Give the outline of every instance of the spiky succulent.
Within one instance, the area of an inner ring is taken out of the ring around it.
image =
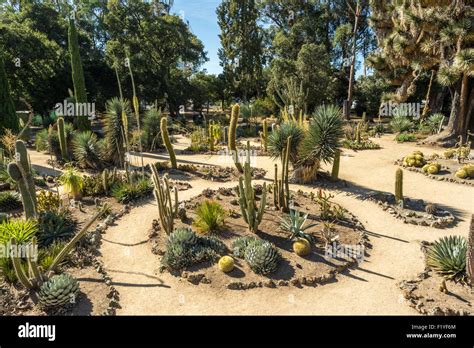
[[[451,280],[464,282],[466,279],[466,262],[467,242],[465,238],[461,236],[449,236],[447,237],[443,237],[435,242],[427,249],[426,260],[427,265],[437,273],[447,279]]]
[[[169,237],[166,246],[166,251],[162,259],[162,266],[170,270],[177,271],[182,270],[194,264],[195,264],[207,261],[215,261],[219,259],[219,255],[222,255],[226,253],[227,249],[224,243],[215,237],[201,237],[195,234],[191,229],[181,228],[175,230]]]
[[[314,239],[312,236],[304,232],[305,231],[317,225],[315,224],[305,225],[307,220],[308,214],[301,213],[297,210],[291,209],[288,219],[279,218],[281,219],[280,229],[285,232],[289,234],[289,240],[295,241],[299,238],[304,238],[310,242]]]
[[[278,267],[281,256],[275,247],[270,242],[261,240],[257,240],[247,246],[244,257],[246,261],[250,267],[255,273],[265,275],[269,274],[275,271]]]
[[[0,211],[4,212],[14,210],[22,207],[22,205],[20,197],[16,193],[12,192],[0,192]]]
[[[41,212],[38,217],[38,231],[37,235],[41,246],[48,246],[56,241],[64,240],[68,239],[74,235],[75,226],[75,222],[72,220],[68,211],[55,212],[53,211],[47,211],[45,212]]]
[[[107,100],[105,118],[104,122],[105,126],[104,130],[107,147],[105,151],[108,160],[116,164],[124,163],[124,155],[126,150],[124,146],[126,142],[126,136],[128,135],[129,127],[133,121],[131,114],[130,104],[127,100],[123,100],[118,98],[114,98],[108,101]]]
[[[302,141],[304,137],[304,130],[295,122],[284,122],[278,127],[273,130],[268,137],[268,149],[269,153],[272,158],[280,158],[282,155],[284,149],[286,149],[288,137],[291,137],[289,159],[292,164],[296,163],[297,159],[298,152],[298,148]]]
[[[77,294],[79,290],[79,285],[76,279],[75,279],[70,275],[65,273],[60,275],[56,275],[52,277],[46,282],[42,285],[38,293],[38,297],[40,304],[46,307],[55,307],[64,305],[68,303],[73,303]]]
[[[80,167],[85,168],[92,168],[96,169],[101,167],[101,150],[99,141],[96,134],[90,131],[77,133],[74,137],[72,144],[74,157],[78,163]]]
[[[395,133],[400,133],[408,131],[412,128],[413,128],[413,122],[405,115],[401,113],[397,113],[392,119],[390,123],[390,125],[392,129]]]
[[[245,254],[245,251],[248,245],[258,240],[256,237],[252,236],[241,236],[243,237],[239,237],[233,241],[232,245],[232,249],[234,256],[241,258],[243,258]]]

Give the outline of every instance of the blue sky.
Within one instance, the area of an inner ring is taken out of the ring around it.
[[[217,23],[216,7],[220,4],[220,0],[175,0],[173,5],[172,12],[177,14],[183,16],[185,20],[189,22],[190,27],[192,31],[203,43],[209,59],[202,67],[202,69],[207,69],[208,73],[215,74],[222,72],[222,68],[220,67],[217,52],[220,47],[220,41],[218,36],[220,32],[220,29]]]

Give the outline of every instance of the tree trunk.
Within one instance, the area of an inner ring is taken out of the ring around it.
[[[355,14],[354,31],[353,36],[352,59],[350,69],[349,83],[348,92],[348,107],[347,112],[345,116],[348,120],[350,117],[350,112],[352,104],[353,93],[353,89],[355,74],[356,55],[357,51],[357,34],[360,12],[360,5],[358,0]]]

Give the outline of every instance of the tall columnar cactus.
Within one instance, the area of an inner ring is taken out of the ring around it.
[[[104,170],[102,173],[102,183],[105,194],[108,194],[109,191],[117,176],[117,170],[115,167],[111,173],[108,169],[104,169]]]
[[[239,203],[244,220],[248,225],[249,231],[255,233],[258,231],[258,227],[262,219],[266,204],[266,195],[267,191],[266,187],[266,183],[264,183],[259,207],[257,207],[253,185],[252,187],[250,160],[250,145],[247,141],[247,159],[244,166],[244,175],[239,177],[239,184],[238,189]]]
[[[275,172],[273,193],[274,199],[274,203],[275,207],[284,211],[289,211],[289,203],[290,199],[289,184],[288,174],[289,166],[289,155],[290,151],[291,137],[288,137],[287,141],[287,145],[285,149],[282,154],[282,164],[281,179],[278,179],[278,167],[275,163]]]
[[[169,136],[167,126],[167,120],[166,116],[161,118],[161,123],[160,127],[162,136],[163,143],[164,143],[167,149],[170,159],[171,165],[173,169],[177,169],[177,165],[176,156],[172,145]]]
[[[57,128],[59,141],[61,154],[63,160],[67,160],[68,158],[67,142],[65,129],[64,120],[61,116],[57,121]]]
[[[397,203],[402,202],[403,202],[403,172],[401,168],[398,168],[396,172],[395,185],[395,198]]]
[[[466,272],[472,289],[474,286],[474,214],[472,215],[471,216],[471,221],[469,234],[468,239],[467,249],[466,258],[467,256],[466,265]]]
[[[339,149],[336,149],[335,154],[333,161],[333,165],[331,175],[331,180],[333,181],[337,181],[338,179],[340,163],[340,153],[341,153]]]
[[[21,195],[26,218],[36,218],[37,212],[37,203],[35,186],[28,155],[25,143],[21,140],[17,140],[15,144],[15,155],[16,161],[8,164],[8,173],[12,179],[18,183]]]
[[[221,136],[221,132],[220,125],[219,125],[212,122],[209,124],[208,131],[208,139],[211,152],[215,150],[215,146],[218,143]]]
[[[177,188],[174,188],[174,205],[171,198],[171,193],[169,181],[168,177],[165,175],[161,180],[160,178],[156,166],[150,164],[154,186],[154,193],[158,206],[161,225],[168,236],[173,232],[174,220],[177,216],[178,212],[178,192]]]
[[[240,108],[239,104],[235,104],[232,108],[229,130],[228,143],[228,148],[232,155],[234,160],[235,165],[237,169],[240,173],[243,173],[243,169],[242,165],[239,160],[236,145],[236,132],[238,120],[239,116]]]
[[[268,144],[268,128],[267,119],[264,119],[263,122],[263,127],[262,132],[260,132],[261,141],[265,152],[267,152]]]
[[[359,144],[361,141],[361,125],[359,122],[356,127],[356,131],[355,138],[357,144]]]

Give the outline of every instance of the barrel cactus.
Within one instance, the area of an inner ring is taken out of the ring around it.
[[[235,266],[233,257],[228,256],[224,256],[220,258],[218,264],[220,270],[226,273],[227,273],[233,270]]]
[[[245,251],[245,259],[251,268],[255,273],[264,275],[269,274],[273,272],[277,269],[281,257],[279,253],[275,247],[268,241],[258,240],[247,247]]]
[[[65,273],[60,275],[56,275],[52,277],[46,282],[42,285],[38,293],[38,297],[40,304],[46,307],[55,307],[64,305],[68,303],[73,303],[77,294],[79,290],[79,285],[76,279],[75,279],[70,275]]]
[[[431,163],[426,164],[422,167],[422,171],[429,174],[436,174],[441,170],[441,166],[439,163],[435,162],[431,162]]]
[[[308,255],[311,251],[311,245],[309,241],[305,238],[298,238],[298,240],[293,243],[293,251],[299,256],[304,256]]]
[[[425,165],[426,161],[425,161],[423,153],[420,151],[414,151],[413,153],[405,157],[404,156],[403,162],[405,166],[414,167],[422,167]]]

